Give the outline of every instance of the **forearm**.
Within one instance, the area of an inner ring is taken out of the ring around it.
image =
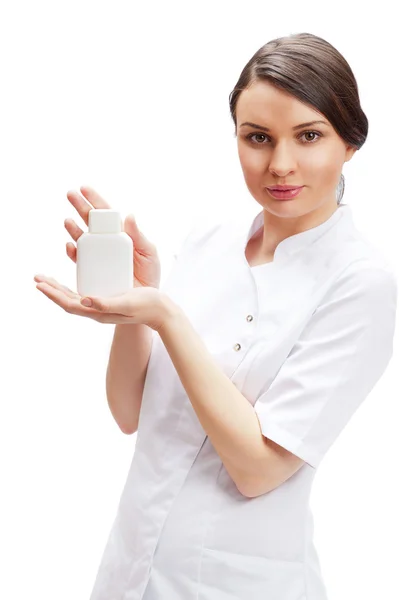
[[[253,407],[215,362],[202,340],[184,313],[171,301],[170,311],[162,327],[158,332],[172,361],[200,422],[227,470],[240,491],[244,492],[259,475],[259,468],[262,463],[266,441],[261,432],[259,421]]]
[[[117,324],[115,328],[106,375],[106,389],[108,405],[115,420],[123,432],[129,434],[134,433],[137,429],[145,380],[152,344],[152,330],[145,324]]]

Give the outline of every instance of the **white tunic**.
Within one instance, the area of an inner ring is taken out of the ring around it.
[[[238,490],[201,425],[159,335],[153,331],[153,345],[146,378],[134,455],[98,572],[90,600],[327,600],[327,595],[313,538],[313,518],[309,503],[312,482],[322,458],[384,372],[392,355],[397,302],[397,276],[382,254],[355,228],[350,207],[342,203],[330,218],[317,227],[288,237],[277,246],[272,263],[250,268],[245,255],[247,242],[263,224],[263,209],[249,225],[230,221],[196,226],[185,240],[170,275],[162,288],[183,309],[218,365],[255,409],[265,436],[307,461],[291,478],[270,492],[254,498],[246,498]]]

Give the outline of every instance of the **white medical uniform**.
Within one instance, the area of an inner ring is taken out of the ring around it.
[[[288,237],[277,245],[273,262],[250,268],[245,255],[247,242],[263,224],[263,209],[250,225],[232,220],[195,227],[186,238],[162,290],[181,306],[216,362],[255,409],[264,435],[303,459],[306,463],[288,480],[270,492],[254,498],[242,496],[199,421],[159,335],[154,332],[153,345],[146,378],[134,455],[98,572],[90,600],[327,600],[327,595],[313,538],[313,518],[309,503],[312,482],[322,458],[384,372],[392,355],[397,301],[397,276],[385,258],[355,227],[349,205],[341,204],[330,218],[317,227]]]

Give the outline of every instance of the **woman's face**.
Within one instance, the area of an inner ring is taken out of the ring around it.
[[[267,81],[257,81],[249,88],[240,93],[236,107],[238,153],[246,184],[253,197],[266,209],[275,215],[293,217],[302,215],[323,206],[327,210],[337,206],[336,191],[344,162],[350,160],[356,150],[346,145],[325,117],[310,106],[303,103],[286,92],[278,89]],[[280,185],[305,186],[296,198],[286,202],[272,198],[265,186]],[[319,123],[294,129],[297,125],[316,120],[325,120],[326,124]],[[259,129],[251,125],[244,125],[247,121],[270,130]]]

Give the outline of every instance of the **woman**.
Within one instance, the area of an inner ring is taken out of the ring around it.
[[[108,369],[107,388],[109,406],[122,432],[138,434],[134,455],[90,600],[218,600],[230,598],[250,600],[327,600],[327,595],[313,539],[313,517],[308,503],[314,476],[324,455],[384,372],[392,355],[397,301],[397,280],[385,257],[355,228],[349,206],[341,203],[343,188],[342,167],[367,140],[368,121],[360,106],[355,78],[345,59],[326,41],[307,32],[270,41],[248,61],[229,99],[244,177],[250,193],[262,208],[251,223],[201,223],[186,237],[167,282],[159,291],[159,262],[154,245],[143,237],[130,217],[124,223],[135,244],[135,289],[119,298],[93,298],[92,308],[84,308],[81,297],[48,278],[38,288],[69,312],[117,325]],[[93,189],[80,188],[84,197],[96,208],[110,207]],[[90,205],[73,193],[69,198],[86,222]],[[270,189],[278,185],[299,186],[299,192],[278,193]],[[82,232],[74,223],[66,225],[75,242]],[[68,255],[76,262],[76,247],[68,245]]]

